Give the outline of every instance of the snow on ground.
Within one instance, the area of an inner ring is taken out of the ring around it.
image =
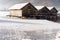
[[[0,11],[0,16],[4,16],[9,15],[9,12],[7,11]]]
[[[60,24],[59,23],[51,22],[53,21],[43,20],[37,20],[33,19],[35,20],[27,19],[12,19],[4,18],[0,18],[0,28],[3,29],[15,29],[23,31],[30,31],[35,30],[48,29],[60,29]]]
[[[56,34],[55,36],[56,32],[60,31],[60,23],[58,23],[46,20],[42,20],[30,19],[22,19],[18,18],[20,19],[16,18],[11,18],[6,16],[7,14],[8,16],[8,11],[7,13],[3,12],[4,13],[0,12],[0,40],[22,40],[24,38],[31,38],[33,40],[55,40],[55,38]],[[2,13],[2,14],[1,15],[1,13]],[[42,30],[41,31],[41,29],[42,29]],[[52,30],[51,31],[51,29],[52,29]],[[56,29],[56,30],[55,31],[55,29]],[[59,29],[59,30],[58,31],[58,29]],[[4,15],[5,15],[5,16],[4,16]]]
[[[36,20],[36,19],[33,19],[31,20],[31,19],[13,19],[13,18],[7,18],[8,17],[4,18],[6,15],[10,14],[8,12],[5,13],[6,12],[2,13],[2,12],[0,12],[0,15],[1,13],[4,14],[2,17],[0,17],[0,29],[15,29],[16,30],[17,29],[17,30],[21,30],[21,31],[32,31],[32,30],[41,30],[42,29],[46,30],[46,29],[48,30],[48,29],[60,29],[60,23],[55,23],[56,22],[48,21],[48,20]],[[5,16],[4,16],[5,15]],[[3,16],[4,16],[4,17]]]

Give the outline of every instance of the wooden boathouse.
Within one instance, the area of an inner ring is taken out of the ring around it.
[[[34,14],[38,11],[37,10],[31,3],[20,3],[22,4],[17,4],[12,6],[12,7],[9,8],[10,14],[10,16],[19,17],[25,18],[29,18],[31,14],[32,15],[36,15]]]
[[[58,11],[55,7],[51,7],[41,6],[35,6],[30,3],[22,3],[20,4],[16,4],[9,8],[10,16],[17,17],[21,18],[19,17],[24,18],[32,18],[39,19],[43,19],[55,21],[57,20],[57,15]]]

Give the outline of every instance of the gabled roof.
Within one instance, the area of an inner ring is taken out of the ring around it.
[[[45,6],[35,6],[39,11],[42,10],[44,10],[50,12],[50,10]]]
[[[43,9],[41,8],[45,7],[47,6],[35,6],[38,10]],[[53,7],[47,7],[50,11]]]
[[[45,6],[35,6],[36,9],[39,10],[43,8]]]
[[[60,12],[60,11],[58,12],[59,14]]]
[[[10,9],[20,9],[24,7],[26,5],[30,3],[28,2],[26,3],[24,3],[16,4],[9,8]]]
[[[50,10],[54,7],[46,7]]]
[[[59,11],[54,7],[51,9],[51,12],[57,12]],[[54,11],[54,10],[55,10],[56,11]]]

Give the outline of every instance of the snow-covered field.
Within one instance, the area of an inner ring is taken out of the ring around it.
[[[46,30],[51,29],[60,29],[60,23],[58,23],[46,20],[36,20],[24,19],[12,19],[4,18],[0,18],[0,29],[18,29],[22,31],[27,31],[38,30],[45,29],[43,30],[48,29]]]
[[[1,14],[2,16],[0,16],[0,40],[21,40],[22,38],[29,38],[33,40],[53,40],[55,37],[56,32],[60,31],[60,23],[52,22],[52,21],[48,21],[48,20],[36,20],[36,19],[32,19],[32,20],[31,19],[18,19],[18,18],[15,19],[15,18],[14,19],[13,18],[9,18],[9,17],[8,18],[7,17],[5,17],[6,15],[8,15],[8,13],[7,14],[5,14],[5,12],[3,14]],[[1,12],[0,12],[1,13]],[[5,15],[5,16],[4,15]]]
[[[38,30],[45,29],[43,30],[54,29],[60,29],[60,23],[58,23],[46,20],[39,20],[31,19],[33,20],[29,19],[18,19],[6,18],[2,18],[1,16],[0,21],[0,29],[17,29],[23,31],[27,31]]]

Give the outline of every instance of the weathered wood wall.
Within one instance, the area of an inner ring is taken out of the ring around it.
[[[20,10],[16,9],[18,10],[10,10],[10,15],[13,16],[22,16],[22,10]]]
[[[27,5],[22,9],[23,11],[22,12],[22,16],[26,17],[30,17],[31,15],[35,15],[38,10],[33,6],[33,5],[29,4]]]
[[[45,19],[55,21],[57,20],[57,12],[58,12],[56,8],[54,7],[53,9],[49,10],[46,6],[41,9],[38,11],[32,4],[28,3],[28,4],[24,6],[24,7],[20,9],[16,9],[10,10],[10,15],[14,16],[23,17],[30,18],[34,17],[38,19]]]

